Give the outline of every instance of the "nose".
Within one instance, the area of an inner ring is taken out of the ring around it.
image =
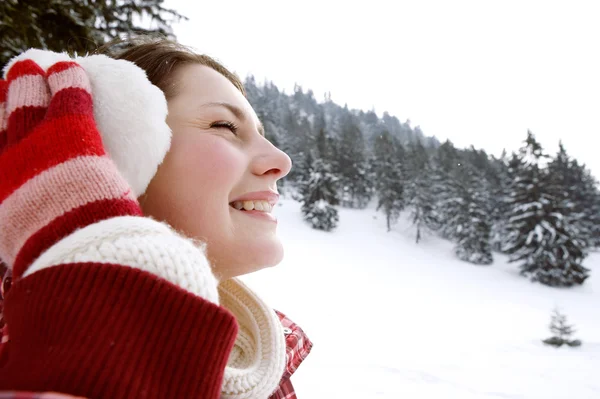
[[[290,157],[284,152],[275,146],[265,138],[261,137],[259,141],[259,148],[252,162],[252,172],[257,175],[262,176],[267,175],[274,178],[276,181],[284,177],[290,172],[292,164]]]

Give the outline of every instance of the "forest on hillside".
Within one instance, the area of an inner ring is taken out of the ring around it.
[[[531,131],[525,132],[520,150],[496,157],[476,148],[457,149],[450,140],[441,143],[434,137],[427,137],[422,130],[385,112],[381,118],[373,111],[352,110],[334,103],[329,96],[317,102],[313,92],[298,86],[289,95],[269,81],[259,85],[251,75],[245,82],[249,100],[265,126],[267,138],[290,155],[295,166],[280,186],[282,191],[290,190],[301,201],[304,219],[316,229],[333,231],[339,222],[338,207],[363,208],[375,200],[378,210],[385,215],[389,232],[402,212],[408,213],[415,227],[415,241],[417,245],[424,234],[436,234],[455,243],[455,255],[462,260],[480,265],[492,264],[494,251],[508,254],[524,276],[549,286],[570,286],[583,284],[591,271],[581,264],[589,252],[600,245],[600,193],[595,179],[588,168],[570,156],[561,142],[555,154],[544,150]]]

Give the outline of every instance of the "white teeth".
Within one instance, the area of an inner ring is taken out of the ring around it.
[[[273,207],[271,205],[268,201],[260,200],[254,201],[236,201],[231,204],[235,209],[240,210],[245,209],[243,210],[249,211],[253,210],[265,212],[270,213]]]
[[[268,201],[260,201],[260,202],[262,206],[262,210],[265,212],[271,212],[272,210],[272,206],[270,205]]]

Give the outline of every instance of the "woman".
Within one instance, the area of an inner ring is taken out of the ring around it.
[[[130,42],[119,54],[107,49],[116,60],[98,55],[71,60],[63,54],[29,51],[9,64],[0,91],[0,198],[0,226],[11,226],[0,231],[0,256],[11,270],[13,282],[4,304],[8,341],[0,351],[0,390],[49,391],[91,398],[269,398],[295,398],[289,378],[312,346],[299,327],[271,309],[235,277],[279,263],[284,253],[276,234],[277,219],[270,213],[278,198],[276,183],[291,170],[289,157],[269,143],[237,77],[209,57],[198,55],[170,41]]]

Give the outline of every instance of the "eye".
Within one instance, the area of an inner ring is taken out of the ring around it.
[[[227,121],[218,121],[210,124],[210,128],[224,129],[228,129],[229,130],[235,135],[237,134],[238,128],[234,123]]]

